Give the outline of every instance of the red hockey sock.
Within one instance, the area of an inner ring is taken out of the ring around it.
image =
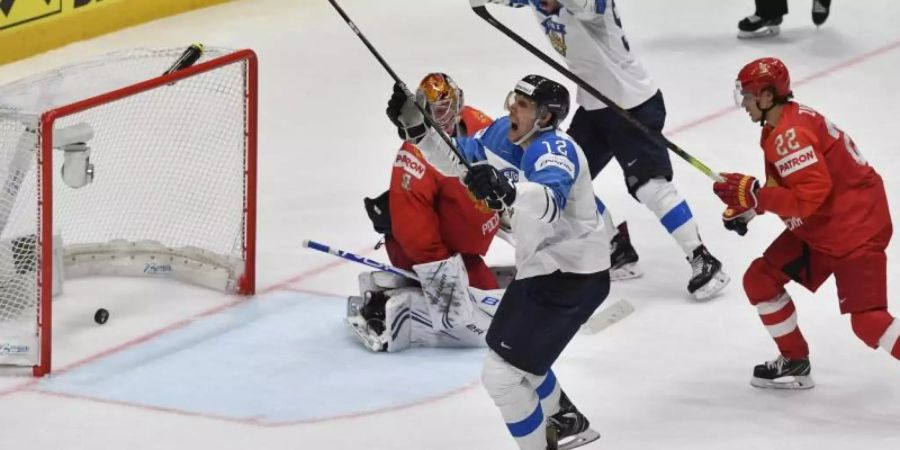
[[[894,318],[894,319],[879,341],[879,346],[896,358],[900,360],[900,319]]]
[[[797,321],[797,316],[794,304],[791,298],[786,292],[772,300],[756,304],[761,320],[776,343],[782,355],[790,359],[807,357],[809,353],[808,345],[799,328]]]

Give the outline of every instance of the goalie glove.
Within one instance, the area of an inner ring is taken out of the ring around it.
[[[400,138],[413,143],[418,143],[426,133],[427,129],[425,124],[423,115],[413,102],[414,101],[424,109],[426,103],[423,95],[415,94],[415,99],[409,98],[399,84],[395,83],[393,87],[393,93],[388,102],[386,113],[390,121],[397,127]]]
[[[752,208],[746,208],[746,209],[727,207],[722,215],[723,223],[724,226],[727,230],[736,232],[738,235],[743,236],[748,232],[748,224],[758,213]]]

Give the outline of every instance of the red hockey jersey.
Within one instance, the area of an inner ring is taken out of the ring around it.
[[[415,145],[407,142],[399,150],[394,162],[389,193],[389,203],[393,238],[400,248],[390,240],[386,241],[389,257],[394,265],[407,269],[415,264],[445,259],[456,253],[463,254],[468,268],[470,259],[465,255],[484,255],[499,227],[499,217],[481,201],[475,199],[457,177],[445,177],[427,162]],[[474,108],[464,107],[461,116],[467,134],[471,135],[491,124],[491,119]],[[473,280],[472,286],[479,284]],[[480,258],[475,258],[482,264]]]
[[[773,212],[780,216],[790,231],[813,248],[831,256],[840,257],[855,249],[891,223],[887,200],[882,179],[862,156],[849,136],[816,111],[791,101],[784,108],[776,127],[763,127],[761,142],[765,155],[767,182],[758,192],[758,209]]]

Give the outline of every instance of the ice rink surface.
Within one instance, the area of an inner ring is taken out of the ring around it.
[[[362,207],[362,198],[385,190],[398,140],[383,112],[392,81],[325,0],[241,0],[140,26],[0,67],[0,84],[67,63],[130,47],[179,47],[198,40],[210,45],[254,49],[260,57],[258,296],[246,300],[188,286],[150,280],[94,279],[68,282],[65,295],[54,304],[54,375],[43,380],[0,378],[0,426],[3,449],[345,449],[428,450],[516,448],[478,379],[482,351],[415,350],[396,355],[372,355],[358,346],[340,324],[345,296],[355,293],[358,266],[300,248],[303,239],[313,239],[386,261]],[[708,248],[721,259],[734,280],[722,295],[702,304],[690,299],[685,289],[691,268],[651,213],[628,197],[618,166],[609,166],[593,184],[618,221],[627,220],[646,275],[641,279],[613,284],[610,300],[626,299],[636,306],[635,314],[596,335],[577,335],[555,366],[560,383],[604,437],[586,449],[900,449],[900,362],[859,342],[838,310],[832,281],[814,295],[791,286],[804,334],[810,343],[816,389],[803,392],[769,392],[749,387],[751,366],[776,356],[776,350],[739,286],[743,270],[783,228],[775,216],[758,217],[744,239],[725,231],[720,222],[721,205],[704,176],[673,155],[677,187],[688,198]],[[732,102],[733,79],[741,66],[755,57],[776,56],[788,63],[797,100],[816,108],[851,135],[869,162],[883,175],[892,205],[900,201],[900,142],[895,138],[900,102],[900,3],[888,0],[836,1],[827,25],[818,30],[810,23],[810,0],[793,1],[779,37],[761,42],[735,39],[737,20],[752,12],[752,2],[618,0],[617,5],[632,47],[662,87],[669,112],[666,135],[716,170],[762,173],[758,128]],[[563,78],[473,14],[465,0],[342,0],[342,6],[403,79],[413,86],[429,70],[448,72],[463,87],[467,102],[497,117],[513,83],[528,72]],[[495,16],[551,54],[529,11],[490,7]],[[889,247],[891,309],[900,316],[896,295],[897,245]],[[511,248],[498,241],[488,258],[493,263],[511,263]],[[111,321],[100,328],[90,320],[100,306],[110,309]]]

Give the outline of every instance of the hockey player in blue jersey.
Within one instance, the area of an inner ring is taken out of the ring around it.
[[[569,94],[563,85],[537,75],[529,75],[518,82],[508,98],[509,116],[501,118],[471,138],[457,138],[458,147],[473,166],[466,172],[433,129],[417,140],[419,148],[430,162],[446,173],[453,172],[462,177],[468,189],[507,219],[516,250],[516,278],[506,290],[487,333],[488,352],[483,371],[483,383],[499,409],[508,428],[521,449],[533,450],[574,448],[598,438],[586,419],[562,393],[551,366],[577,331],[609,294],[609,239],[595,202],[586,158],[577,143],[556,128],[569,112]],[[408,101],[396,121],[407,129],[420,129],[423,118]]]
[[[693,272],[686,289],[698,299],[706,299],[721,291],[730,281],[721,264],[706,248],[700,238],[697,224],[686,201],[672,183],[673,172],[667,148],[661,141],[648,136],[624,120],[602,102],[580,88],[576,99],[580,106],[573,117],[568,133],[584,149],[592,179],[615,157],[622,169],[629,193],[652,212],[684,252]],[[634,54],[624,33],[614,0],[481,0],[486,2],[515,7],[531,7],[540,25],[553,47],[565,60],[570,70],[630,113],[635,118],[651,129],[661,132],[667,115],[662,94],[654,81]],[[616,269],[625,264],[637,263],[638,257],[628,238],[627,229],[612,237],[612,267]],[[609,224],[613,221],[607,208],[603,217]]]

